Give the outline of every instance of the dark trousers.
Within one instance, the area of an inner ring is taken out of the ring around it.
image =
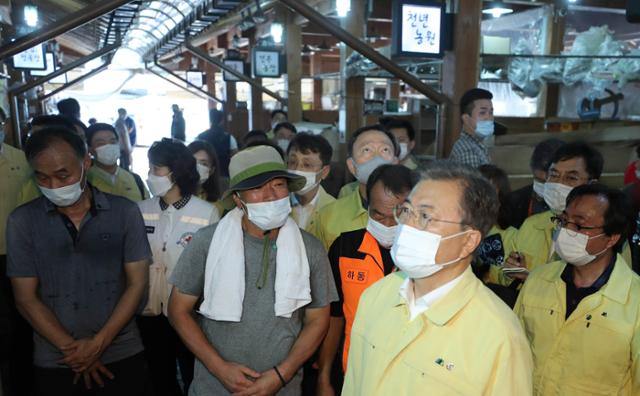
[[[70,396],[146,396],[150,395],[150,387],[147,366],[142,352],[131,357],[105,365],[114,376],[112,380],[102,376],[104,383],[103,389],[93,382],[91,388],[87,390],[82,377],[74,386],[73,381],[75,374],[70,368],[45,368],[35,367],[35,378],[36,396],[43,396],[61,395]]]
[[[10,281],[6,274],[6,255],[0,255],[0,373],[2,385],[0,391],[4,396],[33,395],[33,367],[32,363],[33,355],[33,332],[31,326],[19,313],[16,308]]]
[[[137,316],[137,323],[145,349],[145,356],[148,364],[155,395],[160,396],[177,396],[186,395],[190,384],[193,378],[194,362],[194,356],[182,342],[164,314],[157,316]],[[178,378],[177,366],[179,369],[180,378],[183,385],[182,387]]]

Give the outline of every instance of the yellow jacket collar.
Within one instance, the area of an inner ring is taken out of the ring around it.
[[[367,212],[363,205],[363,198],[361,197],[359,187],[355,191],[343,198],[349,201],[349,207],[357,208],[357,210],[351,212],[354,214],[351,220],[357,219],[361,216],[363,212]]]
[[[438,301],[431,307],[423,313],[429,321],[438,326],[445,326],[457,313],[463,309],[472,298],[478,289],[480,282],[472,271],[470,265],[464,272],[460,281],[448,294]],[[408,305],[405,299],[399,293],[396,298],[394,306],[398,307],[402,305]],[[406,274],[402,272],[398,272],[402,277],[406,279]]]
[[[621,255],[617,254],[613,270],[608,282],[600,291],[604,296],[619,303],[623,304],[627,301],[630,290],[633,273]],[[555,266],[554,271],[546,271],[541,274],[541,278],[551,283],[558,283],[563,282],[561,279],[561,275],[567,264],[563,262],[564,265]]]

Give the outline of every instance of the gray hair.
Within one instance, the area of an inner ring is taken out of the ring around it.
[[[419,182],[431,180],[436,181],[453,181],[458,182],[462,190],[461,200],[459,204],[462,214],[462,220],[463,224],[481,232],[482,236],[485,237],[491,228],[496,224],[499,205],[497,193],[489,181],[477,170],[468,166],[445,160],[438,160],[430,163],[425,170],[420,173],[420,178]]]

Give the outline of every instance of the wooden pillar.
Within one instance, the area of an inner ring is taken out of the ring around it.
[[[284,40],[286,41],[285,45],[287,62],[288,118],[290,122],[297,122],[302,121],[302,107],[301,80],[303,76],[302,59],[301,51],[302,47],[302,33],[301,28],[295,21],[296,14],[288,9],[283,9],[286,23]]]
[[[464,92],[477,86],[479,76],[480,60],[481,16],[482,0],[460,0],[454,23],[454,50],[446,53],[442,69],[442,83],[443,93],[452,100],[448,107],[445,122],[447,126],[443,129],[446,133],[443,140],[444,144],[444,153],[446,157],[460,134],[462,126],[459,102],[460,98]]]
[[[314,94],[313,109],[316,110],[322,110],[322,106],[323,82],[321,79],[314,79],[313,82],[313,96]]]
[[[225,129],[232,132],[235,128],[233,122],[236,110],[236,86],[235,82],[225,82],[225,95],[224,99],[225,103],[223,109],[225,116]],[[232,40],[233,36],[237,32],[233,29],[225,34],[218,35],[218,48],[229,48],[229,44]]]
[[[389,99],[393,99],[397,100],[399,99],[400,91],[400,84],[399,80],[395,79],[389,79],[387,81],[386,98]]]
[[[546,47],[548,48],[549,54],[556,55],[561,54],[564,48],[564,38],[566,22],[565,16],[560,16],[557,8],[554,6],[552,11],[554,15],[552,17],[553,22],[548,24],[547,31],[547,40]],[[553,117],[557,116],[558,111],[560,88],[560,84],[556,83],[547,83],[546,87],[543,106],[544,106],[545,110],[544,114],[545,118]]]
[[[206,88],[208,93],[212,95],[216,96],[216,89],[215,76],[216,68],[208,62],[204,62],[204,71],[206,75]],[[208,98],[208,108],[211,109],[217,108],[218,102]],[[212,42],[204,46],[207,53],[210,48],[215,48]]]
[[[353,132],[364,125],[364,101],[365,77],[352,77],[346,79],[344,90],[344,111],[340,111],[340,117],[345,117],[344,123],[341,119],[340,125],[345,125],[346,141],[348,142],[350,137]],[[342,22],[343,27],[352,34],[359,38],[364,38],[365,30],[365,11],[367,7],[367,0],[351,0],[351,10]],[[343,44],[341,51],[344,51],[345,56],[341,56],[341,61],[340,70],[345,70],[346,66],[345,61],[351,54],[353,50]]]
[[[262,92],[251,85],[251,112],[250,114],[251,120],[249,124],[251,129],[259,129],[268,130],[269,128],[268,122],[264,118],[264,113]],[[249,44],[250,49],[254,48],[257,43],[256,35],[258,31],[254,28],[248,32]],[[256,82],[262,84],[262,78],[255,78]]]

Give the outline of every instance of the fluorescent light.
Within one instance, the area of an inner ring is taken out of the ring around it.
[[[284,30],[283,25],[279,23],[272,23],[271,26],[270,32],[273,39],[275,43],[281,43],[282,41]]]
[[[38,15],[38,10],[36,6],[34,5],[25,5],[24,8],[24,17],[26,24],[30,27],[36,27],[38,23],[39,16]]]
[[[493,7],[491,8],[482,10],[482,13],[487,14],[491,14],[494,18],[498,18],[502,16],[502,15],[509,14],[513,12],[513,9],[501,7]]]
[[[569,3],[575,3],[578,1],[576,0],[568,0]]]
[[[336,0],[336,9],[338,17],[346,17],[347,15],[351,10],[351,0]]]

